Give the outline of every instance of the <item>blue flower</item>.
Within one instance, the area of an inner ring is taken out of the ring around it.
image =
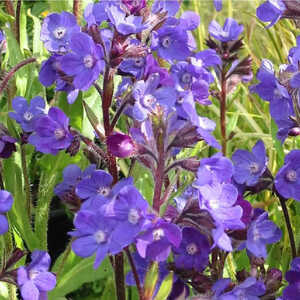
[[[245,184],[248,186],[253,186],[258,183],[260,178],[266,169],[267,163],[268,162],[265,149],[264,144],[260,139],[255,145],[252,150],[252,152],[240,149],[236,150],[232,156],[233,161],[235,170],[233,176],[234,180],[239,184]]]
[[[45,102],[43,98],[38,96],[32,99],[29,106],[26,99],[22,97],[15,97],[12,102],[12,106],[15,111],[16,112],[11,112],[10,111],[9,116],[18,122],[21,126],[25,133],[26,132],[30,132],[34,131],[34,123],[37,117],[41,115],[45,114]]]
[[[9,225],[7,219],[5,215],[11,208],[13,203],[13,198],[11,194],[7,191],[3,190],[0,190],[0,235],[4,234],[8,231],[9,227]]]
[[[215,21],[214,20],[210,23],[208,31],[209,31],[209,34],[219,41],[224,42],[234,41],[238,39],[240,34],[244,31],[244,26],[237,23],[237,21],[231,18],[227,18],[225,21],[223,28]]]

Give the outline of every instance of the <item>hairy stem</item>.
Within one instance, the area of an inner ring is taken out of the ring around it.
[[[2,190],[6,189],[4,187],[4,184],[2,174],[3,168],[1,158],[0,161],[0,189]]]
[[[15,14],[13,5],[11,0],[5,0],[5,4],[7,13],[14,17],[15,17]]]
[[[21,155],[21,159],[22,169],[24,180],[25,185],[26,203],[27,211],[29,219],[30,220],[31,220],[31,216],[32,204],[31,199],[30,184],[27,166],[26,157],[25,145],[20,145]]]
[[[223,70],[221,78],[221,85],[220,104],[220,125],[221,129],[222,145],[222,152],[225,157],[227,153],[227,146],[226,127],[226,92],[227,94],[226,85],[226,75]]]
[[[24,66],[28,64],[32,63],[36,61],[36,58],[30,58],[23,61],[22,61],[15,66],[9,71],[0,84],[0,95],[6,87],[9,81],[18,70]]]
[[[143,289],[140,282],[136,268],[134,261],[130,252],[129,247],[126,247],[125,250],[127,256],[131,267],[136,284],[138,291],[140,300],[143,300],[144,298],[144,294]]]
[[[18,0],[17,2],[16,13],[16,18],[15,22],[16,30],[16,39],[19,45],[20,45],[20,16],[21,10],[22,0]]]
[[[80,0],[73,0],[73,14],[74,14],[76,18],[78,23],[80,23],[80,19],[81,5]]]
[[[114,88],[113,74],[113,70],[108,65],[105,70],[103,84],[103,93],[101,90],[100,96],[102,92],[102,109],[104,126],[105,132],[105,136],[107,137],[111,134],[111,130],[109,116],[109,111],[112,101],[113,94]],[[114,267],[116,292],[118,300],[126,300],[125,280],[124,269],[124,259],[123,252],[119,252],[121,253],[116,254],[114,260]],[[116,162],[116,158],[108,151],[107,153],[108,159],[108,167],[109,171],[113,178],[113,185],[118,181],[118,171]]]
[[[161,204],[161,196],[165,173],[165,162],[164,141],[164,131],[161,129],[159,133],[158,132],[157,144],[159,156],[158,158],[158,162],[155,174],[155,185],[154,190],[153,205],[153,209],[159,214]]]
[[[56,276],[58,279],[63,270],[68,257],[71,252],[71,246],[73,239],[73,237],[68,244],[66,250],[64,252],[62,260],[58,268],[58,270],[56,274]]]
[[[287,206],[286,205],[286,199],[277,194],[278,197],[282,208],[288,232],[290,243],[292,254],[292,255],[294,259],[297,255],[296,250],[295,241],[292,228],[290,219]]]

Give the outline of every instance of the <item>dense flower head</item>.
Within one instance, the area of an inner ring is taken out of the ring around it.
[[[176,225],[172,223],[167,222],[161,219],[159,219],[148,228],[144,233],[137,237],[137,241],[136,245],[138,253],[141,257],[157,261],[165,261],[168,257],[170,253],[172,247],[179,247],[182,238],[182,234],[180,228]]]
[[[37,151],[44,153],[49,153],[55,155],[60,151],[58,150],[66,149],[70,146],[73,139],[73,137],[69,130],[69,118],[65,115],[63,111],[55,107],[51,107],[49,110],[48,115],[40,115],[34,123],[34,132],[30,135],[28,140],[30,144],[34,145]]]
[[[236,150],[232,156],[232,160],[234,164],[234,172],[233,177],[235,181],[239,184],[245,184],[248,186],[252,186],[256,184],[265,171],[268,160],[267,160],[265,148],[263,141],[259,140],[255,145],[252,150],[252,152],[240,149]]]
[[[300,292],[300,257],[295,257],[297,258],[294,258],[291,264],[291,267],[289,271],[287,271],[285,277],[289,284],[284,290],[282,296],[282,300],[291,300],[295,299],[295,295],[298,295]]]
[[[83,90],[87,90],[98,77],[103,70],[105,65],[103,58],[103,51],[100,45],[95,44],[93,40],[90,36],[85,33],[76,33],[71,36],[69,45],[72,52],[65,55],[61,60],[61,68],[67,75],[74,76],[73,84],[75,88]]]
[[[293,198],[298,201],[300,201],[300,150],[292,150],[289,154],[285,156],[285,160],[284,164],[278,172],[275,178],[275,186],[276,190],[282,197],[287,198]]]
[[[0,235],[1,235],[7,232],[9,228],[9,225],[7,219],[5,215],[11,208],[13,203],[13,198],[11,194],[8,191],[4,190],[0,190]]]
[[[41,39],[44,43],[47,50],[51,52],[59,52],[66,53],[69,49],[69,45],[72,34],[80,32],[80,28],[77,23],[74,15],[68,12],[63,12],[59,14],[55,13],[51,14],[46,17],[43,22],[41,30]]]
[[[9,116],[17,121],[21,126],[25,133],[26,132],[30,132],[34,131],[34,123],[38,116],[45,114],[45,102],[43,98],[38,96],[36,97],[35,97],[31,100],[29,106],[26,99],[22,97],[15,97],[12,102],[12,106],[15,111],[16,112],[11,112],[10,111]]]
[[[222,42],[225,42],[234,41],[238,39],[240,34],[244,31],[244,26],[237,23],[237,21],[231,18],[227,18],[224,23],[223,28],[215,21],[212,21],[209,26],[208,30],[210,35],[216,39]]]
[[[199,231],[191,227],[184,227],[182,231],[182,239],[179,248],[172,248],[175,255],[175,263],[177,268],[194,269],[200,272],[204,270],[208,263],[208,256],[210,252],[210,246],[207,237],[199,232]]]
[[[18,268],[17,273],[17,279],[18,285],[20,289],[23,300],[36,300],[47,299],[47,292],[51,291],[55,287],[56,283],[56,276],[52,273],[48,271],[50,267],[51,259],[48,253],[44,251],[38,250],[34,250],[31,255],[31,262],[28,266],[24,267],[24,266]]]
[[[12,154],[12,153],[16,151],[16,147],[15,144],[17,141],[16,139],[11,136],[10,135],[6,127],[1,123],[0,124],[0,158],[9,158]]]
[[[270,24],[266,27],[270,27],[277,23],[277,22],[281,17],[286,9],[286,7],[283,1],[281,0],[267,0],[258,7],[256,11],[257,16],[261,21],[266,22],[270,22]]]

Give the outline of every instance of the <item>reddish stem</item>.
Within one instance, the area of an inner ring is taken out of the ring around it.
[[[220,107],[220,122],[222,141],[222,152],[225,157],[227,153],[227,146],[226,127],[226,95],[227,91],[226,86],[226,76],[225,72],[222,72],[221,83],[221,88]]]
[[[24,66],[30,63],[32,63],[36,61],[36,58],[30,58],[21,62],[12,68],[4,78],[1,83],[0,86],[0,94],[1,94],[7,85],[9,80],[12,78],[16,71],[17,71]]]
[[[17,2],[16,13],[16,22],[15,20],[16,28],[16,39],[19,45],[20,45],[20,20],[21,8],[22,0],[18,0]]]

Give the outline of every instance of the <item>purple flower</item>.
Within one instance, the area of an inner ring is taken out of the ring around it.
[[[67,75],[74,76],[73,84],[76,89],[87,90],[92,84],[96,80],[97,80],[101,72],[103,71],[105,64],[103,60],[103,54],[101,46],[95,44],[90,36],[84,33],[77,33],[72,35],[70,42],[70,48],[72,52],[65,55],[61,60],[61,68]]]
[[[185,28],[181,26],[177,24],[168,25],[166,24],[156,31],[153,31],[152,35],[152,39],[151,48],[153,51],[157,51],[158,55],[162,58],[171,62],[174,60],[184,60],[190,55],[189,38],[188,34]]]
[[[147,118],[148,114],[152,113],[156,108],[158,104],[163,106],[167,108],[171,107],[175,104],[176,98],[176,93],[174,89],[170,87],[164,87],[158,88],[160,82],[160,78],[159,74],[153,74],[145,81],[140,81],[136,82],[133,88],[133,98],[135,99],[135,103],[132,109],[132,114],[133,118],[139,121],[143,121]]]
[[[113,155],[117,157],[124,158],[132,156],[135,152],[135,146],[133,141],[131,137],[130,136],[118,133],[116,133],[107,137],[107,144],[109,152]]]
[[[289,198],[293,198],[298,201],[300,201],[300,150],[293,150],[287,155],[286,155],[284,164],[278,172],[275,179],[275,187],[278,193],[283,197],[287,199]]]
[[[6,213],[11,209],[13,202],[13,198],[11,194],[7,191],[3,190],[0,190],[0,235],[4,234],[8,231],[9,227],[9,225],[6,217],[5,214]]]
[[[80,27],[77,25],[75,16],[73,14],[66,12],[62,12],[61,14],[55,13],[49,15],[44,19],[41,30],[41,34],[40,38],[44,43],[44,45],[48,51],[55,52],[67,52],[69,49],[69,44],[71,36],[75,33],[80,32]]]
[[[182,235],[181,231],[177,225],[169,223],[161,219],[155,223],[143,234],[138,237],[136,245],[137,250],[141,257],[157,261],[165,261],[168,257],[170,253],[172,247],[179,247],[181,241]]]
[[[9,115],[12,118],[17,121],[25,132],[30,132],[34,131],[34,122],[38,116],[45,114],[45,102],[43,98],[38,96],[32,99],[29,106],[26,99],[22,97],[15,97],[12,102],[12,106],[15,111],[16,112],[10,112]]]
[[[180,5],[178,1],[176,0],[155,0],[155,1],[152,6],[152,12],[155,13],[163,12],[167,12],[167,16],[175,16],[178,11],[180,7]]]
[[[82,179],[90,176],[95,169],[96,167],[95,165],[91,165],[86,168],[83,172],[81,170],[77,165],[73,164],[71,164],[64,169],[63,174],[63,181],[57,185],[56,186],[54,190],[55,195],[56,195],[63,201],[70,206],[71,209],[75,209],[78,210],[81,203],[80,199],[76,196],[75,191],[75,189],[77,185]]]
[[[89,211],[85,210],[83,211],[79,211],[74,221],[75,231],[69,234],[78,238],[72,243],[72,249],[75,253],[77,255],[81,257],[87,257],[91,256],[96,252],[96,256],[94,264],[94,269],[98,268],[100,264],[108,253],[112,254],[116,254],[122,251],[122,247],[117,241],[112,239],[112,233],[115,227],[116,221],[111,218],[107,218],[99,212],[95,211]]]
[[[253,277],[248,277],[246,280],[237,286],[231,291],[221,295],[216,299],[221,300],[237,300],[241,299],[248,300],[260,300],[260,296],[264,295],[266,291],[265,284],[261,281],[260,281]]]
[[[291,64],[287,66],[287,71],[293,74],[292,77],[289,82],[291,87],[294,88],[299,88],[300,86],[300,75],[299,66],[298,68],[300,61],[300,36],[298,36],[297,39],[297,46],[290,49],[288,58],[290,63]]]
[[[209,28],[209,34],[219,41],[224,42],[234,41],[238,39],[240,34],[244,31],[244,26],[237,23],[237,21],[231,18],[227,18],[224,24],[223,28],[215,21],[214,20],[210,23]]]
[[[12,154],[12,153],[16,151],[15,141],[16,143],[17,141],[17,140],[9,135],[9,133],[6,127],[1,123],[0,124],[0,158],[9,158]]]
[[[28,140],[30,144],[34,145],[39,152],[45,153],[49,153],[55,155],[60,151],[58,150],[66,149],[70,146],[73,139],[73,137],[69,130],[69,118],[65,115],[63,111],[55,107],[51,107],[47,115],[42,115],[35,121],[34,126],[34,133],[30,135]]]
[[[94,3],[89,3],[86,7],[84,13],[84,17],[89,26],[93,25],[94,24],[100,25],[102,22],[103,21],[107,20],[108,18],[106,11],[106,6],[111,4],[110,2],[106,1],[100,1],[102,2]]]
[[[39,79],[42,84],[47,87],[52,85],[55,81],[57,85],[56,91],[65,91],[67,94],[67,99],[69,104],[73,104],[76,99],[78,95],[79,90],[75,88],[72,83],[74,79],[67,75],[63,72],[61,68],[60,63],[64,56],[54,54],[47,60],[43,61],[39,74]]]
[[[85,178],[82,179],[77,185],[76,190],[76,194],[82,199],[86,199],[100,195],[103,197],[108,197],[111,191],[111,185],[113,180],[112,176],[108,173],[104,171],[100,170],[96,170],[91,173],[89,177]]]
[[[138,33],[147,28],[147,24],[143,24],[143,17],[141,16],[136,16],[132,15],[126,16],[126,13],[119,7],[115,5],[109,5],[111,6],[106,6],[106,11],[107,15],[111,22],[115,27],[117,31],[118,32],[123,35],[127,35],[134,34]]]
[[[232,160],[234,165],[234,172],[233,177],[235,181],[239,184],[245,184],[248,186],[253,186],[258,183],[260,178],[265,171],[267,166],[268,161],[266,155],[265,147],[263,141],[259,140],[252,149],[252,152],[240,149],[236,150],[232,156]]]
[[[233,166],[231,161],[227,158],[223,156],[219,153],[218,153],[209,158],[205,158],[200,160],[200,166],[197,172],[197,178],[193,185],[196,186],[200,186],[212,183],[216,177],[220,182],[225,182],[229,183],[233,174]]]
[[[266,258],[267,254],[266,245],[269,244],[274,243],[280,240],[282,234],[280,229],[271,221],[268,218],[268,213],[263,211],[257,210],[257,208],[254,212],[254,218],[249,227],[247,233],[247,240],[245,245],[247,249],[251,252],[251,254],[257,257],[261,257]]]
[[[222,1],[224,0],[214,0],[214,5],[216,10],[218,11],[222,10]]]
[[[281,17],[283,13],[286,9],[286,7],[283,1],[279,0],[270,0],[266,1],[257,8],[256,12],[257,16],[261,21],[266,22],[270,22],[270,23],[267,27],[267,28],[273,26]]]
[[[102,207],[103,214],[107,217],[111,218],[117,221],[113,231],[112,237],[117,240],[119,244],[123,247],[130,245],[135,239],[138,234],[140,233],[147,221],[146,216],[148,208],[148,204],[147,202],[133,185],[129,185],[122,188],[116,196],[109,202]]]
[[[51,258],[47,252],[38,250],[35,250],[31,255],[31,263],[26,267],[19,267],[17,271],[17,281],[20,288],[21,293],[23,300],[38,300],[47,299],[47,292],[55,288],[56,282],[56,276],[52,273],[48,271],[50,267]]]
[[[282,296],[282,300],[293,300],[295,299],[295,295],[299,295],[300,293],[300,257],[295,257],[297,258],[294,258],[291,264],[291,267],[289,271],[287,271],[285,277],[289,284],[284,290]]]
[[[206,237],[197,230],[191,227],[185,227],[182,231],[182,240],[178,248],[172,248],[175,255],[175,263],[177,268],[188,269],[194,269],[200,272],[202,272],[208,263],[208,258],[210,251],[210,246],[208,241]]]

